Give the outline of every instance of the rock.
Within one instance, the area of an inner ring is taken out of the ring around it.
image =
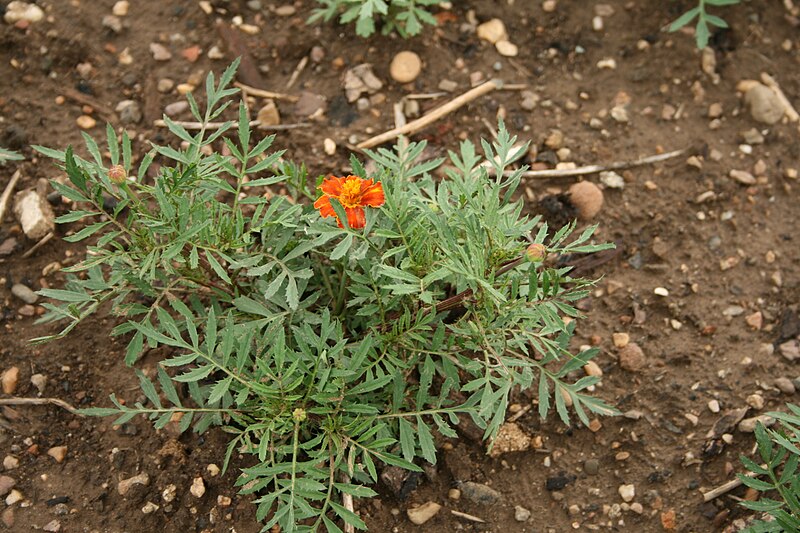
[[[461,496],[461,492],[459,489],[455,488],[451,488],[448,492],[448,498],[457,501],[459,500]]]
[[[161,494],[162,499],[165,503],[169,503],[173,501],[176,496],[177,488],[173,483],[165,487]]]
[[[335,155],[337,148],[336,142],[329,138],[325,138],[323,142],[323,148],[326,155]]]
[[[430,501],[425,504],[407,509],[407,516],[411,522],[417,525],[421,525],[425,523],[435,516],[441,509],[441,505],[440,504]]]
[[[55,519],[46,524],[42,529],[46,532],[51,533],[56,533],[61,531],[61,522]]]
[[[149,475],[144,472],[137,475],[124,480],[120,481],[117,486],[118,493],[123,496],[127,494],[134,485],[141,485],[145,486],[149,485],[150,481]]]
[[[599,461],[596,459],[587,459],[584,463],[584,472],[589,475],[597,475],[599,472]]]
[[[716,399],[712,399],[708,402],[707,406],[709,410],[713,413],[719,413],[721,408],[718,400]]]
[[[557,8],[557,1],[555,0],[545,0],[542,4],[542,10],[547,13],[551,13],[555,11]]]
[[[531,438],[520,428],[518,424],[511,422],[507,422],[501,426],[493,442],[489,455],[495,458],[506,453],[524,451],[530,449]]]
[[[185,58],[189,63],[195,63],[198,59],[202,53],[202,49],[197,45],[193,45],[182,50],[180,55]]]
[[[219,475],[221,471],[219,467],[219,466],[214,463],[211,463],[207,465],[206,470],[208,472],[211,477],[215,477]]]
[[[599,377],[603,377],[603,372],[600,366],[594,361],[590,360],[582,367],[587,376]]]
[[[580,217],[584,220],[590,220],[596,216],[600,211],[603,204],[603,194],[600,188],[592,182],[587,181],[583,181],[573,184],[569,189],[570,201],[574,207],[578,210]]]
[[[790,361],[792,361],[796,359],[800,359],[800,345],[797,340],[790,340],[779,345],[779,349],[783,357]]]
[[[133,100],[121,100],[114,110],[119,114],[120,122],[123,124],[134,124],[139,123],[142,119],[142,112],[138,103]]]
[[[48,449],[47,454],[54,459],[59,463],[62,463],[66,457],[67,451],[67,446],[55,446]]]
[[[2,387],[3,393],[10,395],[14,393],[16,389],[18,381],[19,375],[19,368],[15,366],[8,369],[3,372],[0,378],[0,382],[2,382]]]
[[[522,99],[520,104],[523,109],[528,111],[532,110],[536,108],[540,100],[539,95],[531,91],[526,90],[520,93]]]
[[[264,105],[258,110],[257,118],[260,122],[259,127],[266,127],[279,125],[281,121],[279,111],[273,99],[266,99]]]
[[[458,487],[461,491],[462,496],[474,503],[484,505],[490,505],[498,502],[503,499],[503,495],[498,491],[493,489],[487,485],[468,481],[459,483]]]
[[[496,44],[500,41],[509,39],[504,23],[500,19],[495,18],[477,26],[477,35],[480,39],[488,42],[492,44]]]
[[[557,475],[546,478],[545,489],[548,491],[558,491],[562,490],[569,484],[576,480],[576,476],[572,475],[568,475],[562,472]]]
[[[179,101],[177,102],[171,103],[165,106],[164,110],[164,114],[171,117],[179,115],[183,113],[189,109],[189,104],[185,101]]]
[[[627,502],[631,502],[635,496],[635,486],[632,484],[624,484],[619,487],[618,491],[623,501]]]
[[[126,0],[118,0],[112,8],[113,15],[117,16],[122,17],[127,15],[129,10],[129,2]]]
[[[765,402],[763,396],[759,394],[750,394],[746,399],[746,403],[750,406],[757,410],[764,408]]]
[[[763,323],[763,317],[762,312],[758,311],[745,317],[746,322],[752,329],[757,330],[761,330]]]
[[[11,470],[17,468],[19,464],[19,460],[15,457],[11,455],[7,455],[3,461],[3,466],[5,470]]]
[[[148,501],[142,508],[141,510],[143,514],[151,514],[159,509],[158,505],[152,502]]]
[[[515,512],[514,516],[516,521],[520,522],[524,522],[528,521],[531,516],[531,511],[521,506],[517,505],[514,507]]]
[[[14,514],[15,512],[13,507],[7,507],[3,512],[0,518],[5,526],[9,529],[13,528],[15,522],[15,518]]]
[[[458,89],[458,83],[454,81],[446,79],[444,79],[439,82],[438,89],[448,92],[453,92]]]
[[[88,115],[80,115],[76,120],[76,124],[79,128],[87,130],[95,127],[97,122],[94,118]]]
[[[39,240],[54,230],[54,214],[49,204],[45,198],[41,196],[34,190],[21,191],[16,195],[14,211],[22,227],[23,231],[28,238],[32,240]]]
[[[420,75],[422,68],[422,63],[420,57],[415,53],[411,51],[402,51],[395,55],[390,64],[390,75],[396,81],[403,84],[412,82]]]
[[[190,493],[197,498],[202,498],[206,491],[206,489],[203,478],[198,476],[194,478],[192,484],[190,488]]]
[[[619,365],[625,370],[632,372],[636,372],[644,368],[646,361],[643,351],[636,343],[630,343],[619,351]]]
[[[795,394],[796,388],[793,382],[789,378],[785,377],[780,377],[775,379],[774,384],[782,393],[789,395]]]
[[[739,183],[746,185],[752,185],[756,184],[756,179],[751,173],[746,171],[733,169],[729,172],[729,176]]]
[[[313,46],[311,50],[309,55],[311,59],[314,63],[320,63],[324,58],[326,54],[325,48],[318,46]]]
[[[615,347],[619,349],[623,348],[628,345],[630,341],[630,337],[628,333],[622,332],[616,332],[612,334],[612,341]]]
[[[17,244],[17,240],[13,237],[9,237],[0,243],[0,257],[6,256],[12,254]]]
[[[2,475],[0,478],[0,497],[2,497],[9,493],[15,486],[16,480],[8,476]]]
[[[172,55],[170,51],[163,45],[159,43],[150,43],[149,47],[150,51],[153,56],[154,60],[159,61],[167,61],[171,59]]]
[[[495,43],[495,47],[499,54],[505,57],[516,57],[518,54],[518,47],[514,44],[507,40],[501,40]]]
[[[217,496],[217,505],[221,507],[228,507],[231,505],[232,501],[231,497],[226,496],[221,494]]]
[[[38,299],[38,295],[32,290],[24,284],[17,283],[12,286],[11,291],[13,295],[22,301],[28,304],[35,304]]]
[[[746,104],[749,106],[752,117],[757,121],[768,124],[775,124],[781,119],[784,113],[784,108],[778,96],[768,87],[760,83],[756,82],[746,91],[744,99]]]
[[[630,120],[629,114],[627,106],[623,105],[617,105],[612,108],[609,113],[614,120],[619,123],[628,123]]]
[[[119,17],[112,15],[105,15],[102,19],[101,26],[110,29],[113,33],[120,34],[123,30],[123,25],[122,21]]]
[[[744,419],[739,422],[738,427],[738,431],[745,433],[753,433],[758,422],[761,422],[765,427],[769,427],[775,423],[775,419],[771,416],[762,414],[758,416]]]
[[[6,505],[10,506],[23,500],[24,496],[19,490],[13,489],[5,499]]]
[[[308,117],[320,113],[324,113],[326,106],[326,102],[323,96],[307,91],[305,91],[300,94],[299,100],[295,103],[294,114],[303,117]]]
[[[602,70],[604,69],[611,70],[615,70],[617,67],[617,63],[615,59],[611,58],[605,58],[598,61],[596,65],[598,69]]]
[[[600,182],[608,188],[615,189],[623,189],[625,185],[625,181],[623,177],[617,173],[613,171],[604,171],[600,173]]]
[[[157,89],[159,93],[165,94],[170,92],[175,87],[175,83],[172,79],[166,78],[160,78],[157,83]]]
[[[363,93],[373,94],[382,88],[383,84],[375,75],[370,64],[360,64],[346,71],[344,77],[344,87],[347,100],[351,103],[357,101]]]
[[[275,10],[275,14],[279,16],[286,17],[294,15],[296,12],[296,8],[290,4],[278,6]]]
[[[24,21],[30,23],[40,22],[44,17],[44,11],[34,3],[31,3],[19,1],[11,1],[6,7],[4,17],[5,22],[11,25],[18,23],[16,22]]]
[[[219,47],[215,45],[210,48],[207,53],[207,58],[214,60],[224,59],[225,55]]]
[[[753,145],[763,144],[765,139],[763,135],[757,128],[752,128],[746,131],[745,131],[740,134],[743,141],[748,144]]]

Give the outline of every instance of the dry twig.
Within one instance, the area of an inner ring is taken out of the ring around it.
[[[53,232],[50,232],[47,234],[28,250],[22,255],[22,258],[26,258],[30,257],[33,253],[53,238],[54,234]]]
[[[310,127],[310,123],[301,123],[285,124],[261,127],[259,120],[252,120],[249,124],[254,127],[258,127],[262,130],[280,131]],[[238,128],[238,121],[231,121],[229,122],[210,122],[205,124],[205,129],[209,131],[218,129],[229,123],[232,129]],[[187,130],[199,130],[203,127],[203,123],[190,121],[172,121],[176,124],[182,126]],[[161,127],[166,127],[166,122],[160,119],[153,122],[154,126]]]
[[[2,223],[10,198],[17,183],[21,176],[21,172],[18,168],[12,176],[3,193],[0,197],[0,223]]]
[[[299,76],[305,68],[309,60],[308,56],[304,56],[299,62],[286,85],[286,89],[290,89],[294,84],[297,80]]]
[[[405,126],[393,129],[361,142],[357,146],[359,149],[370,148],[394,139],[399,136],[411,134],[424,128],[443,117],[476,99],[495,90],[503,87],[502,80],[490,80],[485,83],[468,91],[428,113],[420,118],[408,123]]]
[[[233,84],[245,92],[254,96],[279,100],[286,100],[290,102],[297,102],[300,98],[297,96],[265,90],[250,86],[240,82],[236,82]]]
[[[485,523],[485,521],[479,517],[465,513],[455,510],[451,510],[451,512],[454,516],[478,523]]]
[[[56,398],[27,398],[14,397],[10,398],[6,398],[0,399],[0,405],[54,405],[62,408],[70,412],[70,413],[80,415],[80,413],[72,406],[63,400]]]
[[[632,161],[614,162],[607,165],[591,165],[580,167],[573,169],[553,169],[530,171],[523,172],[521,176],[524,178],[548,178],[571,177],[592,174],[612,170],[620,170],[665,161],[679,156],[687,152],[686,148],[666,153],[640,158]],[[516,171],[505,171],[504,175],[509,177]]]
[[[708,502],[718,497],[727,493],[743,484],[743,483],[738,477],[722,485],[703,494],[704,502]],[[747,473],[746,477],[758,477],[758,475],[754,473]],[[766,468],[767,464],[762,464],[761,467]]]

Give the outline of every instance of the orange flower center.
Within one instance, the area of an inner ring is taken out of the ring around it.
[[[343,207],[348,208],[355,208],[361,206],[361,181],[358,177],[354,179],[347,179],[342,186],[342,191],[338,198]]]

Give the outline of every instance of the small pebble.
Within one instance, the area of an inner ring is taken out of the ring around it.
[[[28,304],[35,304],[38,299],[38,295],[32,290],[24,284],[17,283],[12,286],[11,291],[13,295],[24,302]]]
[[[203,478],[198,476],[194,478],[192,484],[190,488],[190,493],[197,498],[202,498],[206,491],[206,489]]]
[[[3,466],[5,470],[11,470],[17,468],[19,464],[19,460],[15,457],[11,455],[7,455],[3,461]]]
[[[796,393],[796,388],[793,382],[789,378],[785,377],[780,377],[775,379],[774,383],[777,388],[783,393],[788,395],[792,395]]]
[[[172,56],[171,52],[163,45],[159,43],[150,43],[149,47],[150,51],[153,56],[154,60],[159,61],[168,61]]]
[[[719,413],[720,411],[720,405],[718,400],[714,399],[713,399],[709,401],[707,405],[709,410],[713,413]]]
[[[599,472],[599,461],[596,459],[587,459],[584,463],[584,472],[589,475],[597,475]]]
[[[628,333],[622,332],[616,332],[612,334],[612,339],[613,343],[616,348],[623,348],[628,345],[630,341],[630,337]]]
[[[46,524],[42,529],[46,532],[51,533],[57,533],[61,531],[61,522],[55,519]]]
[[[747,433],[753,433],[758,422],[761,422],[765,427],[769,427],[775,423],[775,419],[768,415],[760,415],[755,417],[749,418],[743,420],[738,424],[738,428],[740,432]]]
[[[18,383],[19,375],[19,368],[15,366],[5,370],[0,378],[0,380],[2,383],[2,389],[4,394],[10,395],[14,393],[16,389]]]
[[[494,44],[499,54],[506,57],[516,57],[518,54],[518,47],[514,44],[506,40],[501,40]]]
[[[159,509],[158,505],[152,502],[148,501],[141,509],[142,513],[147,514],[151,514]]]
[[[441,509],[441,505],[440,504],[430,501],[417,507],[414,507],[407,509],[407,516],[411,522],[417,525],[421,525],[425,523],[435,516]]]
[[[625,370],[632,372],[636,372],[644,368],[646,361],[643,351],[636,343],[630,343],[619,351],[619,365]]]
[[[54,459],[59,463],[63,462],[66,456],[67,452],[67,446],[58,446],[50,448],[47,452],[47,456],[48,455]]]
[[[492,44],[496,44],[500,41],[508,39],[508,35],[504,24],[502,20],[495,18],[477,26],[477,35],[480,39],[488,42]]]
[[[750,394],[746,399],[746,403],[753,408],[757,410],[763,409],[764,405],[765,405],[765,401],[762,395],[758,394]]]
[[[0,478],[0,497],[3,497],[11,491],[15,487],[16,481],[15,479],[5,475],[1,475]]]
[[[141,473],[137,475],[120,481],[117,486],[117,489],[120,495],[125,496],[130,490],[134,485],[149,485],[150,480],[147,473]]]
[[[584,181],[573,184],[569,189],[570,201],[577,210],[581,218],[585,220],[590,220],[596,216],[600,211],[602,207],[604,199],[602,190],[595,184],[589,181]]]
[[[79,128],[86,130],[96,127],[96,120],[92,117],[88,115],[81,115],[76,119],[76,123]]]
[[[521,506],[517,505],[514,509],[515,509],[515,514],[514,516],[516,521],[521,522],[527,522],[531,516],[531,511]]]
[[[448,498],[452,500],[457,501],[459,500],[461,496],[461,492],[459,489],[455,488],[451,488],[448,492]]]
[[[412,82],[420,75],[422,68],[422,62],[419,56],[415,53],[411,51],[402,51],[395,55],[390,64],[390,75],[396,81],[403,84]]]
[[[13,489],[8,495],[5,500],[6,505],[10,506],[23,500],[24,496],[19,490]]]
[[[118,0],[112,8],[113,15],[122,17],[127,15],[129,10],[129,2],[126,0]]]
[[[632,484],[626,484],[621,486],[617,489],[623,501],[627,502],[631,502],[635,496],[635,486]]]

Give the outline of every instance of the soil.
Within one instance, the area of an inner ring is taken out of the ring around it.
[[[257,36],[234,30],[260,70],[262,89],[299,94],[303,90],[326,98],[328,110],[311,128],[279,132],[275,147],[288,149],[287,157],[306,162],[312,175],[346,172],[349,153],[345,145],[393,127],[392,105],[407,93],[435,93],[444,78],[458,83],[456,94],[470,88],[470,72],[525,85],[541,98],[535,110],[524,110],[520,91],[497,91],[475,101],[413,137],[430,141],[433,155],[490,134],[485,123],[504,115],[510,130],[543,150],[549,131],[559,128],[576,164],[603,164],[683,148],[700,157],[702,169],[686,164],[687,157],[624,171],[624,189],[605,189],[603,209],[595,219],[601,239],[618,242],[620,252],[588,272],[602,278],[591,298],[581,303],[588,318],[578,324],[575,345],[598,344],[603,378],[595,393],[628,415],[603,419],[591,428],[539,420],[532,409],[517,420],[522,430],[542,440],[542,449],[491,457],[466,427],[414,490],[397,491],[380,483],[380,497],[355,504],[371,531],[566,531],[570,530],[661,531],[673,512],[676,532],[717,531],[748,515],[736,502],[746,495],[743,486],[707,504],[701,493],[733,478],[740,454],[752,454],[753,436],[734,430],[730,446],[717,439],[715,453],[703,455],[707,434],[726,410],[746,407],[746,397],[760,391],[766,404],[746,416],[783,408],[784,401],[800,402],[773,387],[776,377],[798,378],[800,368],[769,347],[797,335],[798,251],[794,229],[800,212],[796,182],[784,177],[785,169],[798,166],[799,146],[797,124],[763,125],[754,121],[735,89],[738,81],[770,72],[792,101],[800,102],[800,40],[796,23],[779,2],[753,0],[722,12],[732,29],[713,36],[719,82],[704,72],[691,35],[660,31],[694,2],[607,0],[615,14],[604,17],[604,31],[592,31],[593,3],[559,1],[555,12],[545,13],[540,2],[479,0],[456,1],[441,27],[407,42],[395,37],[355,38],[350,29],[332,25],[305,26],[313,1],[297,0],[294,16],[276,16],[271,1],[255,12],[242,1],[213,1],[214,15],[205,14],[196,1],[132,2],[119,35],[101,26],[114,1],[39,0],[47,19],[24,27],[3,24],[0,30],[0,145],[21,150],[28,160],[0,167],[0,191],[17,167],[23,171],[18,191],[59,174],[49,161],[38,159],[29,145],[82,146],[76,118],[88,110],[102,125],[121,99],[140,102],[145,119],[127,127],[136,134],[134,152],[140,155],[164,133],[150,124],[180,95],[156,91],[157,81],[166,77],[183,84],[197,72],[220,71],[234,58],[215,23],[238,16],[261,29]],[[109,420],[80,418],[54,406],[4,406],[0,420],[0,454],[17,456],[20,466],[8,471],[26,500],[13,506],[14,531],[31,531],[58,519],[62,531],[130,532],[259,531],[249,499],[234,494],[235,472],[245,461],[235,455],[228,474],[213,476],[207,465],[222,463],[226,435],[214,430],[202,436],[154,431],[145,419],[114,428]],[[122,363],[124,340],[108,336],[114,321],[101,313],[58,342],[32,347],[27,339],[58,331],[18,312],[23,304],[11,295],[11,284],[60,287],[64,273],[41,274],[50,263],[72,264],[85,250],[55,238],[26,258],[22,254],[31,247],[10,214],[0,228],[0,243],[13,236],[18,242],[12,253],[0,258],[0,369],[20,368],[16,397],[36,397],[31,374],[48,377],[43,396],[60,398],[76,406],[103,405],[111,392],[131,402],[139,395],[135,374]],[[344,69],[368,61],[385,86],[364,112],[345,101],[342,81]],[[520,52],[512,61],[470,32],[459,32],[469,9],[482,21],[500,17]],[[389,78],[388,65],[395,52],[413,49],[424,59],[423,74],[410,86],[400,86]],[[530,211],[544,211],[575,179],[527,181],[526,197]],[[485,483],[503,493],[501,501],[487,506],[449,498],[448,491],[462,481]],[[632,372],[620,367],[612,333],[625,333],[644,350],[645,367]],[[404,510],[431,500],[444,506],[425,526],[411,525]],[[325,58],[302,69],[293,88],[284,89],[299,62],[315,45],[324,48]],[[146,471],[151,483],[120,496],[117,482]],[[730,169],[751,170],[760,161],[757,183],[745,186],[728,177]],[[766,139],[748,154],[740,148],[742,131],[759,129]],[[611,107],[629,98],[629,121],[621,124],[608,115]],[[173,53],[169,61],[154,61],[149,45],[160,41]],[[56,103],[70,89],[95,102],[93,112],[71,99]],[[277,102],[285,123],[304,121],[286,101]],[[202,476],[208,491],[198,499],[187,490],[196,476]],[[635,485],[634,511],[620,498],[619,486]],[[328,136],[340,145],[335,156],[324,155],[322,140]],[[177,499],[166,504],[160,494],[169,483],[177,486]],[[722,115],[715,125],[707,115],[710,103],[721,103]],[[66,459],[58,464],[46,450],[67,445]],[[194,64],[180,53],[195,44],[203,51]],[[423,113],[454,96],[420,101]],[[528,522],[515,521],[515,505],[532,511]],[[759,310],[764,322],[758,329],[744,320]],[[226,56],[211,61],[206,52],[217,45]],[[126,48],[134,61],[124,66],[116,58]],[[476,515],[481,523],[458,518],[450,510]],[[516,395],[517,408],[531,404],[529,394]],[[597,68],[605,57],[616,60],[616,69]],[[139,365],[151,368],[159,359],[151,353]],[[151,514],[141,512],[147,501],[160,506]],[[718,415],[708,409],[712,398],[722,407]],[[232,498],[231,506],[218,505],[218,495]],[[602,120],[600,129],[589,126],[592,117]]]

